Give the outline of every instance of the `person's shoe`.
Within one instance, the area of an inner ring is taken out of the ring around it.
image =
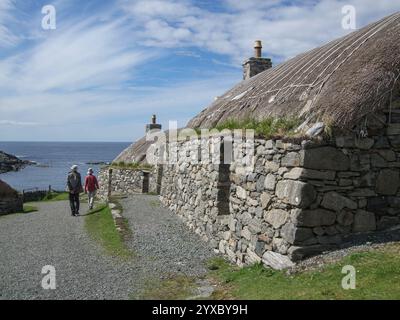
[[[79,216],[79,212],[78,211],[75,215],[75,216]]]

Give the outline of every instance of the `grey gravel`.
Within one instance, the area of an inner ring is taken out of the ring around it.
[[[123,216],[127,218],[134,235],[126,243],[135,252],[132,260],[126,261],[106,255],[101,247],[88,236],[84,227],[84,217],[70,217],[67,201],[35,204],[39,207],[39,212],[9,215],[0,217],[0,299],[120,299],[139,298],[149,280],[158,280],[176,274],[183,274],[191,276],[200,276],[206,272],[205,262],[214,255],[212,249],[184,226],[176,215],[159,206],[157,196],[138,195],[122,201],[124,209]],[[55,290],[44,290],[41,286],[42,277],[41,270],[44,265],[55,266],[57,287]]]

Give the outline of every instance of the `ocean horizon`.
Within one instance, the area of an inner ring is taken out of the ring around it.
[[[66,184],[66,177],[72,165],[78,165],[80,173],[84,177],[89,168],[93,168],[95,174],[98,174],[101,165],[88,164],[93,162],[102,163],[109,163],[121,152],[133,142],[111,142],[89,141],[0,141],[0,150],[16,156],[22,160],[34,161],[37,165],[30,165],[19,171],[0,174],[0,179],[6,182],[19,191],[37,188],[40,189],[46,189],[50,186],[55,190],[61,191],[65,190]]]

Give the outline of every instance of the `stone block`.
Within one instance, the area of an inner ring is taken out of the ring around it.
[[[337,216],[337,221],[340,225],[345,226],[349,226],[353,223],[354,219],[354,217],[353,213],[348,210],[342,210]]]
[[[302,227],[309,227],[328,226],[334,224],[336,220],[336,214],[335,212],[323,209],[317,209],[313,210],[298,210],[293,218],[297,226]]]
[[[333,171],[322,171],[297,167],[292,169],[287,173],[284,176],[285,179],[289,179],[296,180],[302,178],[306,179],[325,180],[334,180],[335,178],[335,172]]]
[[[355,210],[358,206],[357,203],[341,195],[336,192],[332,191],[325,194],[322,201],[321,206],[327,209],[335,211],[339,211],[343,209],[343,208],[347,208]]]
[[[268,174],[265,179],[264,182],[264,188],[271,191],[275,190],[276,180],[276,176],[273,174]]]
[[[281,160],[281,166],[286,167],[296,167],[300,165],[300,157],[299,153],[295,152],[290,152],[284,156]]]
[[[314,188],[311,184],[293,180],[282,180],[277,183],[275,195],[284,202],[288,203],[301,208],[306,208],[315,200],[316,196],[316,192]]]
[[[396,170],[389,169],[385,169],[380,171],[376,182],[376,191],[378,194],[387,195],[395,195],[400,185],[400,179],[399,172]]]
[[[357,210],[357,211],[354,217],[353,230],[353,232],[363,232],[372,231],[376,230],[376,225],[375,214],[371,212],[369,212],[362,210]]]
[[[284,210],[278,209],[273,209],[271,210],[266,212],[264,216],[265,221],[272,225],[272,226],[276,229],[280,228],[283,224],[285,224],[289,216],[288,212]]]
[[[276,252],[271,251],[267,251],[263,254],[262,259],[262,261],[264,265],[272,268],[276,270],[281,270],[289,268],[294,266],[294,264],[290,259],[289,257]]]
[[[300,151],[300,166],[311,169],[324,170],[329,170],[344,171],[348,170],[350,166],[350,162],[348,157],[341,150],[328,146],[324,146],[326,147],[321,147],[303,150]]]
[[[314,237],[314,235],[312,229],[308,228],[304,228],[295,226],[293,223],[287,223],[282,227],[281,234],[283,239],[292,244],[296,244],[304,242],[304,241]]]

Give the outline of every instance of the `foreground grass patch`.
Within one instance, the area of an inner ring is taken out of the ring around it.
[[[21,213],[25,214],[33,212],[37,212],[38,210],[38,208],[34,206],[25,204],[23,206],[23,212]]]
[[[341,299],[400,299],[400,244],[392,244],[380,249],[363,252],[354,253],[346,257],[337,263],[327,265],[321,269],[289,275],[282,271],[276,271],[264,268],[261,264],[240,269],[230,265],[221,259],[210,261],[211,276],[220,283],[220,288],[212,295],[216,299],[224,299],[228,298],[241,299]],[[356,278],[356,290],[344,290],[341,285],[342,278],[346,275],[341,272],[344,265],[353,265],[357,271]]]
[[[132,257],[132,252],[129,250],[124,242],[123,235],[117,231],[116,226],[115,228],[113,217],[112,217],[110,208],[106,205],[99,205],[85,216],[85,227],[91,237],[101,245],[105,250],[108,255],[124,258],[128,258]]]
[[[195,288],[196,287],[195,278],[189,277],[182,275],[178,275],[169,278],[162,281],[149,281],[144,292],[140,298],[140,299],[151,300],[183,300],[192,295]]]

